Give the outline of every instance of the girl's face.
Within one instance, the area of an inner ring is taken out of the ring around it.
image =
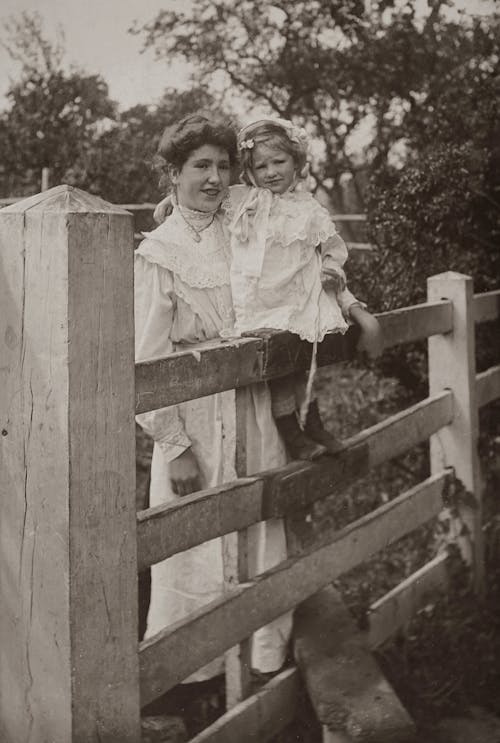
[[[226,150],[215,145],[207,144],[193,150],[180,170],[172,168],[170,173],[172,182],[176,188],[177,200],[180,205],[193,210],[210,212],[218,208],[229,185],[230,175],[230,159]]]
[[[287,152],[272,145],[267,145],[264,143],[258,143],[254,148],[252,155],[252,159],[253,163],[252,172],[255,182],[258,187],[266,188],[277,194],[283,194],[293,185],[296,172],[296,166],[294,158]]]

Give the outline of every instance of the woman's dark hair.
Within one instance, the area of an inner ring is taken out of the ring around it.
[[[237,142],[235,130],[231,122],[213,117],[209,114],[201,113],[196,113],[187,116],[165,129],[161,138],[154,164],[161,175],[160,180],[160,188],[170,184],[169,169],[173,167],[180,170],[193,151],[205,145],[212,145],[222,148],[227,152],[231,168],[237,162]]]

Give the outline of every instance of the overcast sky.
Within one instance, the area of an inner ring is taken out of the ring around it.
[[[154,18],[157,12],[169,4],[164,0],[0,0],[0,27],[6,19],[23,11],[38,11],[42,17],[48,36],[53,37],[57,24],[62,26],[66,39],[67,61],[75,63],[87,73],[100,73],[108,83],[111,97],[119,102],[125,108],[138,102],[151,103],[161,95],[166,85],[172,82],[173,77],[166,64],[155,60],[151,52],[141,54],[142,41],[140,36],[133,36],[126,31],[137,20],[142,24]],[[9,84],[9,76],[15,79],[17,68],[9,59],[4,49],[0,48],[0,107],[5,104],[4,96]],[[190,0],[173,0],[184,8]],[[174,78],[179,79],[178,69]]]
[[[173,73],[164,61],[155,61],[152,52],[141,54],[141,36],[133,36],[126,31],[136,21],[143,24],[154,18],[159,10],[175,4],[184,9],[192,0],[0,0],[0,29],[6,19],[23,11],[38,11],[42,17],[48,35],[52,38],[58,23],[62,26],[66,37],[67,61],[75,63],[87,73],[100,73],[109,85],[111,97],[119,102],[125,108],[139,102],[152,103],[160,97],[165,87],[186,78],[184,70],[177,68]],[[6,52],[0,46],[0,108],[6,104],[4,96],[9,84],[9,77],[16,79],[16,66],[10,61]],[[470,12],[487,12],[500,5],[496,0],[455,0],[456,4],[466,8]],[[425,5],[427,0],[417,0]]]

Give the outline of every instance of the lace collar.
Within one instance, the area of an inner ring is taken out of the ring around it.
[[[182,281],[192,287],[202,288],[229,285],[229,251],[228,238],[222,224],[222,215],[218,213],[214,214],[212,223],[199,233],[200,241],[196,241],[189,226],[178,212],[178,208],[174,207],[173,213],[166,219],[164,223],[152,231],[143,233],[146,239],[141,243],[136,252],[151,262],[156,263],[178,275]]]

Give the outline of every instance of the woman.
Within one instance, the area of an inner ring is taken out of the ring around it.
[[[229,279],[229,239],[219,209],[229,183],[231,169],[236,159],[236,135],[232,128],[198,114],[187,117],[164,132],[159,149],[168,178],[174,189],[174,210],[162,225],[149,234],[136,251],[135,289],[136,335],[136,357],[138,361],[164,356],[175,350],[194,349],[197,344],[217,338],[231,335],[234,319]],[[154,506],[198,490],[235,479],[235,392],[228,391],[137,416],[139,423],[154,439],[151,475],[150,505]],[[221,595],[223,586],[222,539],[216,539],[153,566],[151,604],[148,619],[148,637]],[[272,418],[268,387],[262,384],[246,388],[249,411],[247,429],[247,460],[248,474],[285,464],[286,454]],[[249,563],[251,575],[259,573],[286,559],[286,544],[282,520],[274,520],[252,526],[249,536]],[[283,663],[291,627],[291,615],[285,615],[260,630],[252,638],[252,667],[264,673],[278,670]],[[189,677],[188,681],[201,681],[223,671],[223,660],[219,658]]]

